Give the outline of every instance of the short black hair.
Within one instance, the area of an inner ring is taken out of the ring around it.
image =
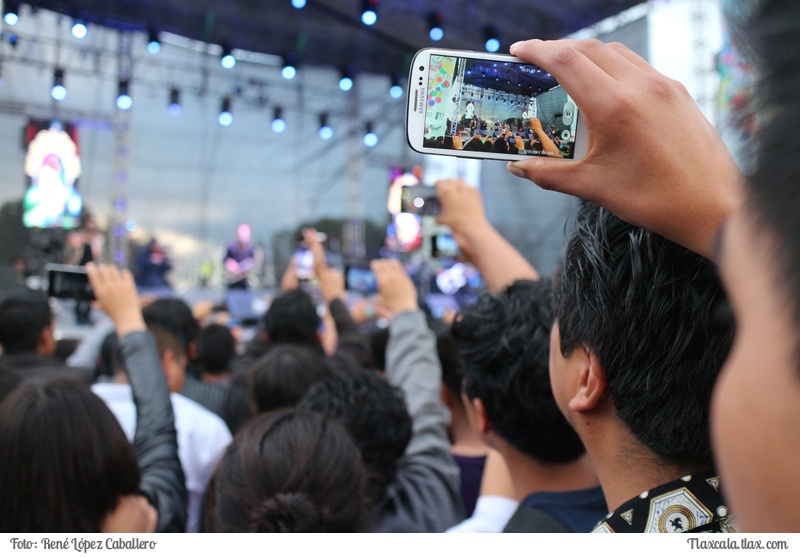
[[[27,290],[17,290],[7,295],[0,303],[0,344],[6,354],[24,353],[35,352],[42,332],[53,323],[53,314],[48,302],[40,293]]]
[[[518,280],[497,294],[482,293],[474,304],[465,308],[452,324],[452,334],[458,344],[462,358],[465,381],[464,391],[470,399],[479,398],[496,433],[521,452],[544,463],[562,463],[574,461],[585,453],[581,440],[558,408],[551,389],[549,375],[549,346],[552,323],[551,294],[551,282],[545,281]]]
[[[116,331],[110,331],[103,340],[98,358],[98,376],[111,378],[119,371],[125,370],[124,362],[119,345],[119,340]]]
[[[322,353],[310,346],[293,344],[278,344],[271,347],[267,354],[254,363],[250,370],[250,397],[259,413],[295,406],[314,383],[332,376],[332,372]]]
[[[249,422],[241,429],[226,450],[209,486],[206,502],[206,530],[212,532],[356,532],[361,530],[366,510],[364,490],[365,473],[358,449],[342,426],[313,412],[290,410],[283,410],[260,415]]]
[[[158,327],[171,333],[178,339],[187,357],[191,356],[189,346],[196,341],[200,328],[199,324],[195,318],[189,305],[182,298],[160,298],[144,307],[142,313],[148,328]]]
[[[250,375],[245,371],[233,373],[221,412],[221,416],[226,423],[232,434],[235,435],[244,424],[255,415],[251,405],[250,390]]]
[[[300,402],[298,407],[319,412],[328,418],[339,420],[351,435],[359,449],[368,472],[368,493],[373,503],[383,496],[388,485],[396,476],[398,462],[404,453],[411,438],[412,424],[402,391],[377,375],[367,372],[357,372],[350,376],[331,378],[315,383]]]
[[[212,323],[203,328],[198,335],[197,350],[198,362],[202,371],[212,374],[228,371],[232,360],[236,352],[236,341],[229,327],[220,324]]]
[[[442,381],[450,392],[457,397],[459,401],[461,400],[462,384],[464,379],[463,366],[458,349],[458,345],[452,334],[451,328],[447,327],[437,332],[437,352],[442,371]]]
[[[282,342],[319,345],[317,333],[319,329],[320,320],[314,303],[310,295],[303,290],[298,288],[285,293],[274,299],[263,318],[265,332],[268,336],[270,343],[278,343]]]
[[[719,318],[729,306],[714,264],[701,256],[652,232],[632,226],[595,204],[585,203],[576,216],[576,227],[555,280],[554,307],[560,334],[561,351],[565,356],[581,346],[595,354],[605,371],[611,401],[617,414],[639,441],[669,463],[683,466],[711,464],[709,409],[712,389],[730,348],[734,331],[732,320]]]

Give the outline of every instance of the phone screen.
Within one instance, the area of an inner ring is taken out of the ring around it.
[[[73,266],[58,266],[54,265],[47,268],[48,280],[48,296],[56,298],[61,298],[85,300],[94,300],[95,298],[87,273],[83,267]]]
[[[431,53],[427,69],[422,80],[427,79],[424,107],[424,129],[409,130],[409,134],[422,133],[422,147],[442,151],[479,151],[507,156],[541,156],[574,158],[576,137],[578,129],[578,108],[562,86],[546,71],[532,64]]]
[[[449,234],[439,234],[432,237],[432,258],[441,258],[454,259],[460,256],[460,251],[457,241]]]
[[[417,185],[419,186],[402,186],[401,195],[400,212],[409,213],[420,215],[438,215],[440,211],[440,205],[437,197],[435,188],[427,186]]]
[[[453,296],[468,291],[478,291],[485,288],[485,282],[477,268],[469,264],[460,262],[444,261],[435,270],[431,278],[430,292],[444,294]]]
[[[313,278],[314,274],[314,257],[313,252],[309,249],[301,246],[296,249],[294,257],[295,259],[296,275],[299,280],[309,280]]]
[[[378,291],[377,280],[372,270],[368,267],[356,266],[347,266],[345,273],[346,290],[367,293],[373,293]]]

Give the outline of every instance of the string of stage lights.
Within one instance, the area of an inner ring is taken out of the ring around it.
[[[236,67],[237,59],[252,62],[262,56],[271,58],[269,65],[280,65],[280,75],[289,83],[298,76],[301,56],[291,52],[279,57],[237,50],[229,44],[203,44],[204,50],[210,55],[218,54],[220,66],[227,71]],[[14,33],[13,29],[25,14],[20,15],[20,3],[13,0],[4,2],[3,21],[7,27],[2,33],[2,42],[16,49],[23,34]],[[147,34],[146,51],[155,58],[161,53],[165,35],[170,42],[193,43],[200,42],[173,35],[160,33],[154,25],[140,31]],[[71,70],[58,62],[53,70],[53,78],[50,93],[53,101],[60,102],[68,97],[67,73]],[[134,104],[131,75],[117,80],[116,106],[120,110],[130,110]],[[234,97],[228,93],[223,93],[217,120],[221,126],[230,126],[234,123],[233,111]],[[70,32],[75,39],[82,40],[90,35],[92,25],[87,17],[76,17],[71,20]],[[182,113],[181,88],[170,85],[167,109],[169,116],[178,117]],[[353,89],[355,82],[355,68],[340,68],[339,89],[346,92]],[[271,127],[274,133],[281,133],[287,129],[283,106],[274,105]],[[327,140],[335,136],[329,118],[337,111],[329,111],[320,115],[319,138]],[[364,0],[364,13],[371,12],[362,18],[365,25],[373,25],[377,20],[377,10],[378,0]],[[392,76],[388,88],[388,94],[391,99],[401,99],[404,95],[403,80],[398,76]],[[443,35],[442,27],[444,19],[441,13],[433,12],[430,18],[432,39],[439,40]],[[364,144],[369,148],[378,144],[378,137],[372,121],[364,123]],[[295,0],[291,4],[301,9],[306,3]],[[10,60],[14,57],[5,56]],[[32,40],[42,40],[37,37]]]

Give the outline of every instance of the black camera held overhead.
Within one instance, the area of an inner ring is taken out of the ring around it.
[[[420,215],[427,215],[434,216],[440,214],[440,204],[436,194],[435,188],[429,186],[419,185],[413,186],[402,186],[400,211]]]

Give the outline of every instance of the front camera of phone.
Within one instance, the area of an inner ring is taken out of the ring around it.
[[[419,69],[420,71],[424,71],[425,67],[424,66],[420,66]]]

